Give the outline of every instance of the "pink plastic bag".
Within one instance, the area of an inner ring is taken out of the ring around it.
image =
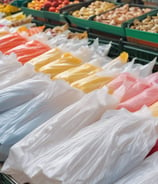
[[[134,77],[129,73],[123,73],[119,75],[113,80],[109,83],[107,85],[108,89],[109,87],[110,92],[113,92],[114,91],[122,85],[122,84],[127,83],[129,84],[127,85],[134,84],[132,83],[136,82],[136,78]]]
[[[151,86],[153,87],[148,88],[141,93],[126,101],[119,104],[117,108],[118,109],[125,108],[132,112],[134,112],[138,110],[144,105],[149,106],[158,101],[158,86],[156,85]]]
[[[137,79],[135,82],[127,81],[121,85],[118,89],[115,90],[114,95],[118,97],[119,98],[121,102],[123,102],[141,93],[142,92],[146,89],[152,86],[152,84],[147,82],[146,81],[141,79]]]

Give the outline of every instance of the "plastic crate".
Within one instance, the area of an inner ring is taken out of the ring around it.
[[[146,45],[151,47],[155,47],[158,48],[158,33],[152,33],[138,30],[134,29],[131,29],[130,27],[133,23],[134,20],[137,19],[141,21],[141,20],[145,19],[148,15],[151,16],[158,14],[158,9],[152,11],[147,14],[145,14],[141,16],[131,20],[127,22],[127,27],[126,25],[125,32],[127,41],[135,43],[139,45]]]
[[[14,179],[7,175],[6,174],[0,173],[0,184],[18,184]]]
[[[97,16],[94,16],[89,19],[93,20],[88,24],[90,24],[90,28],[93,29],[104,32],[115,35],[125,38],[126,36],[125,28],[127,24],[127,22],[124,22],[121,26],[121,27],[111,25],[105,24],[95,21],[94,20],[94,18]],[[129,4],[129,7],[135,7],[144,8],[148,8],[155,9],[154,7],[141,5],[133,4]],[[113,9],[115,9],[120,7],[126,4],[123,4],[119,6]],[[108,10],[110,11],[107,11],[101,14],[103,14],[111,11],[113,10]],[[145,13],[144,15],[146,15]]]
[[[96,0],[92,0],[90,1],[89,1],[77,4],[76,6],[72,7],[69,8],[69,7],[65,9],[62,13],[64,13],[64,15],[68,23],[73,27],[77,27],[82,28],[86,30],[87,30],[93,27],[93,21],[90,19],[86,20],[88,19],[83,19],[75,17],[71,15],[73,11],[78,10],[83,7],[87,7],[88,6],[93,2]],[[105,0],[101,0],[103,1]],[[109,2],[108,0],[107,2]],[[113,3],[112,1],[111,3]]]
[[[33,17],[42,18],[44,19],[45,18],[44,15],[43,11],[31,9],[29,8],[27,8],[27,4],[33,0],[28,0],[24,2],[21,8],[23,12],[27,15],[32,15]]]
[[[20,8],[20,6],[21,8],[24,2],[24,0],[15,0],[10,4],[12,5]]]

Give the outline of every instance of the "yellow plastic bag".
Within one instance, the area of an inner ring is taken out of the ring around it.
[[[101,68],[95,66],[87,63],[86,63],[84,64],[83,64],[77,67],[73,68],[70,69],[55,76],[54,79],[63,79],[70,83],[74,82],[83,78],[88,77],[88,76],[93,74],[99,71],[101,71]]]
[[[82,61],[79,59],[75,57],[70,53],[64,53],[61,57],[60,59],[56,60],[55,61],[48,64],[40,68],[39,71],[47,74],[50,74],[52,80],[57,74],[58,74],[67,70],[74,67],[78,66],[82,64]]]
[[[158,117],[158,102],[154,103],[154,104],[150,106],[150,109],[153,115],[154,116]]]
[[[39,56],[34,58],[28,62],[34,65],[36,71],[39,71],[41,67],[49,63],[57,60],[57,59],[61,57],[62,53],[62,52],[59,48],[56,48],[52,49]]]
[[[81,90],[85,92],[86,93],[88,93],[96,89],[97,89],[101,88],[112,80],[113,80],[114,77],[110,76],[101,76],[97,75],[93,74],[95,75],[91,75],[87,77],[77,81],[73,83],[72,82],[72,86]]]

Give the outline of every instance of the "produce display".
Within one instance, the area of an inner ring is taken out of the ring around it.
[[[9,15],[16,12],[20,11],[20,9],[16,7],[9,4],[1,4],[0,2],[0,12],[5,14],[5,16]]]
[[[137,29],[137,30],[149,32],[154,33],[158,33],[158,14],[154,16],[146,16],[148,17],[141,21],[139,19],[135,19],[132,26],[129,28],[133,29]]]
[[[79,10],[77,10],[73,12],[72,13],[73,16],[78,18],[85,19],[89,19],[91,16],[100,14],[101,13],[111,9],[115,7],[116,5],[112,3],[103,1],[96,1],[92,2],[89,6],[88,4],[88,7],[83,7]]]
[[[31,9],[40,10],[47,10],[47,11],[59,13],[60,9],[66,6],[67,5],[79,3],[79,0],[72,1],[68,0],[32,0],[32,1],[28,3],[27,7]]]
[[[71,32],[68,25],[58,26],[51,29],[44,26],[37,26],[31,22],[31,16],[26,16],[22,13],[18,13],[0,20],[0,96],[0,163],[3,162],[2,170],[0,168],[0,183],[6,183],[3,179],[3,173],[14,178],[18,184],[30,183],[31,184],[52,184],[56,183],[75,184],[79,183],[86,184],[121,184],[126,183],[130,184],[137,183],[145,184],[156,183],[158,179],[158,156],[157,152],[158,150],[158,72],[152,73],[155,64],[157,60],[156,58],[144,65],[136,63],[134,59],[130,59],[129,54],[121,49],[117,57],[111,58],[107,55],[111,51],[112,43],[100,44],[98,39],[89,40],[87,32],[80,33],[76,32]],[[132,7],[125,5],[109,12],[113,22],[118,15],[123,19],[130,19],[130,17],[150,11],[150,9],[141,9],[137,7]],[[93,5],[95,15],[100,14],[95,3],[105,3],[106,8],[113,8],[114,4],[108,2],[96,1]],[[52,4],[56,1],[51,0],[51,5],[56,6],[55,10],[50,7],[46,10],[57,12],[60,5],[60,0],[58,0],[58,5]],[[43,6],[41,0],[35,9],[47,5],[48,0],[43,2]],[[88,12],[87,15],[83,13],[83,18],[88,19],[92,14]],[[123,22],[116,20],[115,25],[120,26]],[[149,19],[156,21],[153,17],[146,17]],[[100,4],[102,8],[104,4]]]
[[[122,6],[113,10],[107,12],[97,16],[94,19],[95,21],[100,22],[104,24],[107,24],[117,26],[121,26],[123,22],[124,22],[135,17],[137,17],[146,13],[150,12],[152,10],[149,8],[141,8],[128,5],[130,4],[126,4]]]
[[[22,13],[24,12],[21,12],[17,13],[13,15],[8,16],[0,20],[0,25],[5,26],[12,27],[16,27],[24,24],[31,23],[32,19],[33,19],[31,15],[27,16],[24,14]]]

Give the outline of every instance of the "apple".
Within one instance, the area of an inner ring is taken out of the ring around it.
[[[50,7],[49,10],[51,12],[55,12],[56,10],[56,8],[54,7]]]

